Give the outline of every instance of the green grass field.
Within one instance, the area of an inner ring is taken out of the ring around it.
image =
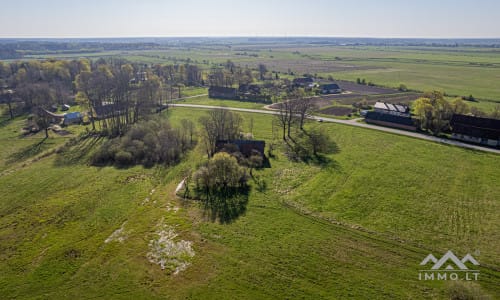
[[[19,137],[18,132],[22,118],[0,126],[1,151],[0,188],[0,293],[5,299],[88,298],[123,299],[236,299],[328,298],[337,299],[419,299],[428,298],[447,299],[447,282],[418,281],[419,262],[430,253],[440,256],[450,249],[462,257],[467,253],[473,254],[481,264],[479,286],[494,298],[499,297],[499,209],[500,189],[496,175],[500,165],[499,156],[358,128],[326,123],[308,125],[324,127],[338,144],[340,152],[328,156],[328,164],[319,165],[289,162],[279,151],[270,160],[271,168],[254,171],[253,188],[244,214],[229,224],[212,223],[197,202],[178,200],[173,193],[178,182],[205,157],[199,148],[194,151],[176,167],[139,168],[88,167],[86,158],[102,140],[90,138],[54,152],[84,129],[76,126],[68,127],[73,134],[64,139],[53,136],[43,144],[43,151],[21,155],[25,149],[42,138],[38,135],[28,140]],[[181,239],[191,241],[195,254],[190,266],[178,275],[173,275],[147,260],[148,242],[155,237],[156,225],[162,221],[173,226]],[[244,131],[248,131],[251,118],[255,137],[272,142],[272,116],[242,113],[245,119]],[[195,120],[205,113],[202,109],[173,108],[166,116],[175,124],[185,117]],[[105,243],[106,238],[123,225],[126,240]]]
[[[441,90],[453,95],[466,96],[471,94],[478,98],[495,100],[500,103],[500,91],[496,83],[500,78],[500,52],[495,49],[483,49],[467,48],[451,49],[447,48],[375,47],[329,47],[324,48],[308,49],[304,52],[310,53],[314,59],[328,61],[338,58],[337,63],[350,64],[361,68],[341,72],[331,73],[337,79],[355,80],[360,77],[377,84],[396,88],[401,84],[406,84],[408,88],[422,91],[433,90]]]
[[[178,101],[179,104],[192,104],[203,105],[220,106],[235,107],[239,108],[256,109],[262,109],[267,104],[251,102],[246,102],[234,100],[216,99],[209,98],[208,96],[199,97],[193,98]]]

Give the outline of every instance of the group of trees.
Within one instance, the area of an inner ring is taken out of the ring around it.
[[[275,119],[279,125],[287,156],[292,160],[301,160],[306,161],[312,158],[317,157],[321,154],[327,154],[336,151],[336,145],[331,139],[329,135],[321,128],[313,127],[307,130],[303,127],[309,115],[316,108],[311,98],[306,96],[302,90],[299,89],[294,91],[290,95],[290,100],[283,102],[278,105],[278,112],[275,117]]]
[[[112,136],[124,135],[129,125],[136,123],[140,118],[148,115],[157,107],[163,105],[163,99],[161,91],[162,83],[159,77],[148,70],[140,72],[130,64],[126,63],[110,63],[102,62],[92,66],[92,68],[82,72],[76,76],[75,83],[77,91],[76,101],[88,110],[93,130],[96,130],[96,119],[101,130]]]
[[[93,53],[97,53],[105,51],[109,51],[120,50],[120,51],[139,50],[164,49],[164,46],[156,43],[144,42],[137,42],[123,41],[119,42],[115,41],[87,41],[79,40],[78,42],[70,41],[66,42],[58,41],[27,41],[5,40],[0,43],[0,59],[20,59],[28,55],[52,54]]]
[[[449,124],[453,114],[471,114],[480,117],[489,117],[496,118],[500,117],[500,106],[495,108],[491,115],[486,114],[481,110],[473,106],[469,106],[462,98],[457,98],[451,102],[446,100],[444,94],[438,91],[424,93],[423,97],[416,100],[413,104],[414,112],[418,119],[422,130],[428,131],[435,135],[439,135],[443,132],[447,132],[451,129]]]
[[[84,107],[88,112],[89,119],[92,123],[92,128],[114,136],[124,134],[128,126],[135,123],[141,118],[153,111],[158,111],[167,107],[168,100],[180,96],[180,89],[184,86],[201,86],[205,84],[202,71],[197,65],[186,64],[166,65],[142,65],[115,58],[105,59],[101,58],[94,61],[85,59],[73,60],[53,60],[4,63],[0,61],[0,74],[1,102],[8,104],[11,117],[15,116],[16,112],[33,112],[37,114],[40,108],[44,110],[52,110],[56,105],[70,104],[76,101]]]
[[[244,211],[248,196],[249,187],[248,183],[249,175],[252,176],[252,170],[262,166],[263,158],[260,153],[252,153],[249,158],[242,154],[237,146],[231,143],[232,140],[244,138],[251,139],[251,134],[242,134],[243,118],[238,114],[225,109],[213,109],[199,119],[200,127],[200,136],[203,141],[203,145],[208,156],[208,162],[204,164],[193,174],[192,178],[195,185],[194,196],[199,200],[205,199],[205,208],[210,209],[211,214],[215,217],[219,217],[221,221],[227,221],[235,217]],[[223,141],[227,141],[226,145],[217,144]]]
[[[198,192],[203,192],[208,200],[213,195],[221,194],[226,196],[230,196],[238,192],[238,190],[247,188],[247,174],[245,168],[240,165],[235,157],[225,152],[219,152],[210,159],[207,164],[202,166],[194,173],[193,178]]]
[[[169,165],[178,162],[184,155],[188,151],[194,147],[196,143],[196,137],[195,126],[193,122],[186,119],[181,121],[181,127],[172,127],[168,121],[155,118],[148,121],[143,121],[133,125],[130,129],[124,136],[111,139],[105,142],[93,155],[91,161],[95,165],[109,165],[126,166],[138,164],[142,164],[149,167],[155,164],[161,163]]]
[[[221,223],[229,222],[241,215],[246,209],[250,188],[248,184],[248,178],[246,168],[238,164],[237,159],[233,156],[225,152],[221,152],[214,155],[207,163],[202,166],[193,174],[192,178],[194,182],[193,196],[204,202],[205,213],[214,221],[218,218]]]
[[[18,62],[6,63],[0,62],[0,88],[6,90],[13,91],[12,95],[3,98],[8,102],[11,117],[15,116],[13,111],[22,112],[30,111],[33,107],[42,107],[47,110],[53,105],[66,103],[75,92],[73,83],[77,75],[81,72],[89,68],[89,62],[85,60],[61,61],[57,60],[37,61],[33,60],[28,62]]]
[[[256,78],[256,72],[257,72],[246,66],[244,67],[239,66],[230,60],[227,61],[227,62],[211,69],[208,75],[209,85],[212,86],[216,86],[231,87],[236,84],[238,86],[252,83]],[[264,68],[267,73],[265,66],[258,69],[259,77],[263,76]]]

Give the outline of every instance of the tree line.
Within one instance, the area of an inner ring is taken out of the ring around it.
[[[44,110],[49,111],[62,104],[79,103],[88,111],[88,116],[94,130],[114,136],[123,134],[128,126],[135,123],[141,118],[153,111],[160,111],[168,107],[168,101],[180,95],[180,91],[183,86],[200,86],[204,84],[202,71],[198,66],[189,64],[177,65],[147,65],[132,63],[122,59],[113,58],[107,59],[100,58],[94,61],[85,59],[73,60],[53,60],[4,63],[0,61],[0,103],[7,104],[11,118],[23,113],[30,112],[43,117],[39,112]]]

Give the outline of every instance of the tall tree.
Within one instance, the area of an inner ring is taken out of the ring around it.
[[[259,64],[258,67],[259,72],[260,80],[264,80],[265,79],[265,75],[268,71],[268,70],[265,64]]]
[[[453,107],[444,97],[443,93],[436,91],[424,93],[424,98],[417,99],[414,103],[415,114],[419,117],[421,123],[422,129],[431,131],[435,136],[449,129],[449,122],[453,114]]]
[[[469,107],[462,98],[457,98],[453,101],[452,106],[452,110],[454,114],[462,114],[462,115],[466,114],[470,112],[470,108]]]
[[[304,124],[308,114],[313,110],[315,105],[314,104],[313,100],[309,97],[305,97],[305,93],[303,89],[297,89],[292,92],[291,96],[293,101],[295,102],[294,105],[295,114],[296,114],[299,120],[299,126],[302,131]]]
[[[286,136],[291,137],[291,126],[293,122],[294,118],[295,110],[295,105],[293,101],[286,101],[281,103],[280,103],[278,107],[278,112],[275,116],[282,129],[283,136],[283,140],[286,140]]]

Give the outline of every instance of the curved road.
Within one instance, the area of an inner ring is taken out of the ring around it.
[[[465,143],[458,141],[435,137],[415,132],[406,131],[397,129],[356,122],[356,120],[343,120],[312,116],[308,119],[321,120],[324,122],[329,122],[375,130],[406,136],[439,143],[475,150],[493,153],[500,154],[500,150]],[[170,104],[174,107],[184,107],[204,109],[223,109],[251,113],[256,113],[274,115],[278,114],[278,112],[273,110],[251,109],[218,106],[187,104]]]

